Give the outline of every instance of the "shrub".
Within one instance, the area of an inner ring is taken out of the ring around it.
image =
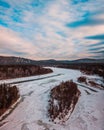
[[[82,76],[77,79],[78,81],[78,82],[82,83],[86,83],[87,85],[86,77]]]

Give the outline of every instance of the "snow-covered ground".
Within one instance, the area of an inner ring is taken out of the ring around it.
[[[78,85],[79,90],[81,91],[81,95],[77,104],[72,114],[69,119],[64,123],[66,124],[53,124],[55,123],[49,121],[49,119],[47,115],[47,108],[49,96],[50,89],[57,85],[62,81],[65,81],[73,79],[76,83],[78,77],[83,75],[80,71],[76,70],[66,69],[56,68],[52,68],[54,72],[49,74],[37,76],[33,76],[25,78],[20,78],[8,80],[5,80],[6,83],[10,83],[18,81],[26,80],[31,79],[36,79],[40,78],[40,79],[40,80],[35,80],[30,82],[26,82],[17,84],[18,87],[20,91],[20,93],[22,100],[10,115],[0,123],[3,124],[0,128],[0,130],[104,130],[104,102],[103,104],[104,96],[104,90],[102,90],[95,88],[91,88],[93,89],[97,91],[97,92],[92,91],[88,89]],[[100,77],[96,76],[86,76],[91,79],[92,78],[101,79]],[[4,83],[3,79],[0,83]],[[42,78],[44,78],[45,76],[45,79],[41,79]],[[88,92],[90,93],[88,95],[87,91]],[[51,76],[53,77],[48,77]]]

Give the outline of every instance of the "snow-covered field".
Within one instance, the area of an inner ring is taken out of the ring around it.
[[[49,96],[50,89],[57,85],[62,81],[65,81],[73,79],[73,81],[77,82],[78,77],[83,75],[80,71],[76,70],[66,69],[56,68],[52,68],[54,72],[49,74],[37,76],[34,76],[26,78],[21,78],[2,81],[0,81],[0,83],[7,82],[5,83],[9,83],[30,79],[36,79],[40,78],[40,80],[35,80],[30,82],[26,82],[17,84],[18,87],[20,91],[20,93],[22,100],[10,115],[0,123],[0,124],[4,124],[0,127],[0,130],[104,130],[104,90],[101,90],[96,88],[92,88],[92,89],[98,91],[96,92],[90,90],[90,89],[82,87],[83,86],[78,85],[79,90],[81,91],[81,95],[75,108],[72,114],[69,119],[63,124],[53,124],[55,123],[49,121],[49,119],[47,115],[47,108]],[[86,76],[91,79],[92,78],[101,79],[100,77],[96,76]],[[102,82],[99,80],[97,80],[97,82]],[[88,92],[90,93],[88,95],[87,91]],[[48,77],[51,76],[53,77]]]

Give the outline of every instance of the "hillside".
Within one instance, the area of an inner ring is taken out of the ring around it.
[[[51,66],[56,65],[67,64],[71,65],[69,64],[74,64],[87,63],[91,64],[92,63],[100,64],[104,64],[104,59],[90,59],[86,58],[84,59],[70,60],[56,60],[52,59],[46,60],[33,60],[19,57],[9,56],[8,57],[4,56],[0,56],[0,65],[38,65]]]
[[[34,61],[29,59],[17,57],[11,56],[0,56],[0,65],[12,65],[25,64],[34,64],[36,62]]]

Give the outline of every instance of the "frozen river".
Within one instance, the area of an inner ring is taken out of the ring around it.
[[[49,121],[49,119],[47,115],[47,108],[50,90],[61,82],[64,81],[71,80],[71,79],[75,82],[77,82],[77,78],[80,76],[84,76],[83,75],[80,71],[76,70],[67,69],[55,68],[51,68],[53,69],[53,73],[43,75],[20,78],[8,80],[0,81],[0,83],[6,82],[7,83],[15,83],[19,89],[21,97],[22,100],[20,102],[10,115],[1,122],[0,123],[3,124],[0,128],[0,130],[104,130],[104,124],[103,126],[104,120],[104,105],[103,101],[104,97],[104,90],[96,89],[98,88],[92,88],[96,91],[93,91],[87,88],[82,87],[78,85],[79,90],[81,91],[81,95],[77,104],[70,118],[63,125],[59,124],[53,124],[55,123]],[[89,76],[87,75],[88,78],[95,78],[100,79],[100,77],[96,76]],[[86,93],[86,89],[87,91],[91,94]]]

